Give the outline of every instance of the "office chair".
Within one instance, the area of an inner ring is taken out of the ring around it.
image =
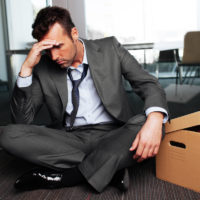
[[[187,77],[191,77],[192,73],[195,72],[193,78],[191,85],[193,82],[195,77],[200,75],[200,35],[200,31],[194,31],[192,32],[188,32],[185,34],[184,41],[183,57],[181,62],[177,62],[176,77],[176,84],[178,84],[178,79],[179,81],[179,83],[182,84],[185,80]],[[185,73],[184,78],[182,76],[182,68],[184,67],[188,67],[188,68]],[[190,74],[189,75],[189,76],[186,75]]]
[[[166,64],[164,63],[169,64],[166,66],[170,66],[168,65],[171,64],[175,63],[176,66],[176,63],[180,61],[178,49],[170,49],[168,50],[161,50],[159,53],[158,62],[157,60],[156,67],[156,77],[159,78],[159,72],[160,64]]]

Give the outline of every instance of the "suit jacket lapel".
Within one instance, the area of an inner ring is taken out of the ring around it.
[[[104,58],[100,47],[96,44],[90,41],[84,40],[83,39],[86,48],[86,52],[89,66],[91,74],[92,77],[96,88],[99,96],[102,102],[107,109],[109,103],[108,98],[108,96],[106,95],[110,94],[106,92],[106,90],[109,91],[108,84],[107,86],[108,77],[104,71],[106,68],[107,67],[105,61],[104,63]]]
[[[104,106],[104,107],[110,115],[119,120],[124,121],[122,115],[121,117],[122,112],[122,108],[121,104],[122,98],[120,95],[123,95],[123,88],[121,84],[120,85],[121,76],[121,72],[119,68],[112,67],[118,64],[118,60],[114,56],[111,63],[111,59],[107,60],[109,55],[104,55],[103,50],[102,50],[100,45],[99,45],[95,42],[91,41],[83,40],[85,44],[87,57],[90,70],[96,89],[101,100]],[[110,54],[111,57],[114,54]]]
[[[63,106],[62,115],[62,117],[66,109],[68,99],[68,95],[67,80],[67,74],[66,69],[64,69],[60,68],[60,66],[56,64],[53,64],[55,65],[51,67],[52,71],[50,74],[53,81],[56,87],[58,93],[61,99]]]

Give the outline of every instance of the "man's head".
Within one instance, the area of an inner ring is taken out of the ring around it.
[[[45,46],[45,43],[52,43],[53,46],[49,48],[45,48],[49,56],[63,68],[70,66],[78,66],[82,62],[83,54],[83,47],[81,43],[78,39],[78,32],[71,19],[69,12],[65,9],[58,7],[48,7],[43,9],[39,12],[33,25],[33,30],[32,34],[34,38],[36,38],[39,42]]]
[[[52,7],[47,7],[39,11],[35,20],[32,26],[33,30],[32,32],[32,36],[39,41],[44,37],[50,29],[55,23],[59,23],[64,29],[70,38],[71,36],[71,29],[76,26],[74,24],[72,21],[70,14],[66,9],[59,7],[54,6]]]

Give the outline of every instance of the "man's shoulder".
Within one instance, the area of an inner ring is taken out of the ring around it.
[[[84,42],[89,43],[104,44],[116,42],[117,40],[115,36],[111,36],[109,37],[102,38],[96,39],[88,39],[90,40],[86,39],[83,39]]]
[[[98,42],[107,41],[111,41],[117,38],[114,37],[116,36],[109,36],[111,37],[106,37],[93,40],[94,41]]]
[[[102,48],[105,49],[110,49],[113,45],[115,46],[119,43],[115,37],[113,36],[109,37],[108,37],[97,39],[84,40],[83,38],[83,40],[86,46],[86,47],[90,47],[89,46],[94,48],[97,49],[101,48],[102,50]]]

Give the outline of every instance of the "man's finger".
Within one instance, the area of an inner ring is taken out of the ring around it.
[[[40,42],[37,44],[42,45],[46,45],[50,44],[54,45],[59,44],[56,40],[44,40]]]
[[[53,45],[58,46],[60,43],[53,40],[44,40],[46,41],[42,41],[38,43],[36,43],[34,44],[34,48],[39,49],[39,50],[45,48],[43,47],[48,47],[51,46],[51,47],[55,46]]]
[[[156,156],[158,154],[159,148],[160,145],[159,145],[155,147],[153,154],[153,156]]]
[[[148,153],[148,157],[153,157],[154,155],[154,149],[156,148],[151,147],[153,148],[150,148]]]
[[[143,161],[144,160],[141,156],[137,161],[139,163]]]
[[[50,45],[42,46],[40,47],[40,51],[47,49],[49,49],[53,47],[53,45],[52,44],[48,44]]]
[[[141,161],[147,158],[148,156],[149,150],[150,150],[148,146],[144,146],[146,147],[144,148],[142,154],[138,160],[139,163],[141,159]]]
[[[132,144],[132,145],[129,150],[132,151],[133,151],[137,148],[139,141],[139,135],[138,133],[135,139]]]
[[[134,159],[138,159],[136,158],[141,157],[142,154],[145,146],[144,146],[143,142],[142,144],[140,139],[139,144],[137,150],[134,156],[133,157]]]

